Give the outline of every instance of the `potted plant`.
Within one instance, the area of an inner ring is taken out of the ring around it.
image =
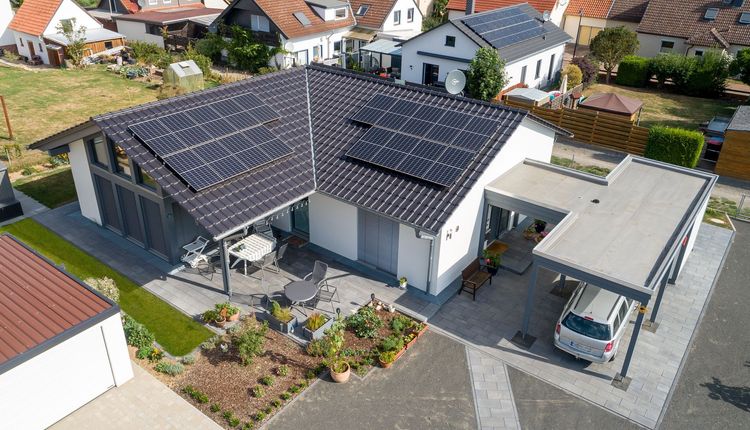
[[[344,383],[348,381],[350,377],[351,372],[351,368],[349,364],[346,360],[337,357],[329,362],[330,375],[333,381],[339,383]]]
[[[226,322],[226,318],[219,313],[219,312],[214,309],[209,309],[202,314],[202,319],[205,323],[209,324],[213,324],[218,327],[223,328]]]
[[[378,357],[380,363],[384,368],[388,368],[401,354],[404,350],[404,338],[399,335],[392,335],[384,338],[379,347],[381,352]]]
[[[406,277],[401,277],[399,280],[399,285],[400,289],[406,289],[407,287],[408,281]]]
[[[546,228],[547,224],[544,220],[535,219],[534,224],[533,222],[535,232],[538,233],[542,233]]]
[[[271,301],[271,310],[269,319],[270,325],[273,328],[284,333],[292,333],[297,324],[297,320],[289,307],[281,307],[277,301]]]
[[[488,272],[493,276],[497,274],[501,259],[499,254],[490,251],[485,249],[482,255],[482,261],[483,265],[487,268]]]
[[[325,330],[332,326],[334,319],[327,316],[321,313],[315,312],[309,316],[303,328],[303,336],[309,340],[319,339],[323,337]]]
[[[384,351],[379,354],[378,359],[380,365],[384,368],[390,368],[396,359],[396,351]]]
[[[238,321],[240,316],[240,311],[238,307],[233,306],[228,302],[216,304],[214,309],[227,320],[231,322]]]

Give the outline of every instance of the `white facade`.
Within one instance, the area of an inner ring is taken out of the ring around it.
[[[358,260],[358,211],[356,207],[319,193],[315,193],[309,197],[309,236],[310,242],[328,250],[352,260]]]
[[[49,64],[49,56],[48,58],[46,47],[42,37],[36,36],[13,30],[13,33],[15,37],[16,48],[19,55],[24,56],[29,58],[35,55],[39,56],[44,64]]]
[[[10,0],[0,0],[0,47],[4,46],[15,45],[15,39],[12,31],[7,28],[14,15],[10,5]]]
[[[101,215],[97,203],[97,197],[92,179],[90,167],[87,156],[85,143],[81,139],[69,145],[70,150],[69,154],[69,158],[75,186],[82,215],[97,224],[102,225]]]
[[[217,9],[225,9],[228,5],[228,3],[223,0],[203,0],[203,3],[206,8]]]
[[[59,344],[0,375],[0,413],[3,428],[19,430],[33,430],[46,428],[58,421],[114,386],[119,386],[134,376],[121,323],[120,314],[118,313],[75,335]]]
[[[569,0],[558,0],[550,12],[550,21],[559,27],[560,27],[568,5]],[[448,15],[449,19],[458,18],[465,16],[465,11],[453,10],[449,10]],[[523,1],[519,1],[518,4],[524,3]],[[538,11],[541,13],[542,11]]]
[[[160,35],[154,35],[147,33],[146,23],[131,21],[124,20],[116,20],[117,28],[117,32],[125,36],[126,40],[135,40],[154,44],[164,49],[164,38]]]
[[[582,17],[572,14],[567,14],[561,28],[574,39],[571,43],[575,43],[577,37],[580,46],[588,46],[591,39],[602,29],[623,26],[635,32],[639,24],[636,23],[598,18]]]
[[[344,28],[325,33],[320,33],[308,36],[288,39],[282,38],[282,43],[288,54],[284,55],[284,59],[281,63],[281,56],[277,59],[271,59],[271,66],[277,66],[277,62],[284,67],[290,67],[293,65],[300,65],[309,64],[316,61],[320,62],[332,58],[344,49],[342,40],[344,34],[348,32],[351,28]],[[339,51],[335,49],[338,41]]]
[[[435,65],[439,67],[438,82],[444,82],[449,71],[457,69],[465,71],[479,48],[477,44],[458,29],[451,22],[445,24],[406,42],[402,46],[402,78],[409,82],[425,84],[425,64]],[[554,57],[551,76],[554,78],[562,66],[565,44],[561,44],[537,53],[529,53],[528,57],[507,63],[505,68],[509,78],[506,88],[521,83],[522,73],[522,67],[526,67],[525,83],[530,87],[542,87],[550,82],[550,63]],[[446,46],[447,37],[455,37],[455,46]],[[536,77],[536,66],[541,59],[540,76]],[[421,54],[420,52],[440,55],[442,58]]]
[[[421,33],[423,16],[418,6],[414,0],[397,0],[390,12],[383,22],[382,27],[378,30],[382,33],[381,36],[403,39],[408,39]],[[412,17],[410,21],[409,18],[410,13]],[[400,17],[397,22],[396,16]]]

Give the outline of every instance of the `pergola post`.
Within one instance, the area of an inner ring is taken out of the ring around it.
[[[225,240],[221,238],[220,243],[220,257],[222,272],[222,279],[224,288],[224,292],[231,298],[232,292],[231,293],[230,276],[230,268],[227,247]]]
[[[561,274],[559,282],[559,289],[562,291],[564,288],[566,281],[566,275],[562,274]]]
[[[537,262],[533,262],[531,272],[523,320],[521,331],[517,332],[511,341],[516,344],[526,349],[530,348],[536,339],[535,337],[528,334],[529,325],[534,303],[534,294],[537,282],[538,272],[539,267]]]
[[[658,322],[657,324],[656,321],[657,316],[667,283],[668,279],[668,274],[667,272],[659,283],[659,290],[657,294],[656,300],[650,316],[650,331],[655,331],[658,326]]]
[[[677,278],[684,259],[688,242],[689,242],[693,232],[693,229],[691,228],[683,239],[678,255],[675,262],[675,266],[668,283],[674,284]]]
[[[639,310],[638,315],[636,319],[631,338],[629,343],[627,352],[620,373],[616,374],[612,382],[612,385],[626,391],[630,383],[630,379],[627,375],[637,341],[643,322],[645,310]]]

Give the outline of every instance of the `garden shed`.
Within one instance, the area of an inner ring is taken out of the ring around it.
[[[39,429],[48,427],[92,400],[112,387],[120,385],[134,377],[122,326],[119,306],[87,286],[10,235],[3,233],[0,237],[0,271],[3,275],[0,284],[0,365],[0,415],[3,428],[14,429]]]
[[[550,102],[550,94],[535,88],[526,88],[520,87],[512,90],[505,94],[504,98],[509,101],[531,106],[543,106]]]
[[[717,174],[746,180],[750,180],[750,106],[740,106],[732,117],[728,125],[724,134],[724,140],[715,170]]]
[[[639,123],[641,111],[644,103],[641,100],[613,93],[595,93],[585,99],[578,105],[580,109],[584,109],[604,112],[624,116],[629,118],[631,122]]]
[[[204,89],[204,77],[202,71],[193,60],[188,60],[170,64],[164,71],[163,78],[165,85],[170,85],[183,88],[188,92]]]

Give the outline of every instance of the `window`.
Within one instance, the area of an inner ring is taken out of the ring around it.
[[[525,84],[526,82],[527,66],[523,66],[521,70],[521,75],[520,82],[521,84]]]
[[[454,47],[455,47],[455,44],[456,40],[455,36],[446,36],[445,41],[445,46]]]
[[[159,0],[148,0],[148,4],[154,6],[152,5],[157,5],[158,1]]]
[[[702,57],[704,53],[704,51],[702,50],[695,50],[694,53],[695,56],[698,57]]]
[[[251,28],[253,31],[268,32],[270,31],[270,24],[268,18],[264,16],[258,15],[251,15]]]
[[[137,168],[138,174],[138,183],[143,186],[147,188],[152,190],[156,190],[157,186],[155,181],[149,174],[145,172],[139,167]]]
[[[414,18],[414,8],[409,8],[407,11],[407,22],[413,22]]]
[[[111,41],[105,41],[104,43],[105,49],[107,49],[108,50],[113,48],[113,42]]]
[[[672,52],[674,48],[675,42],[673,41],[662,40],[661,42],[660,51],[662,53],[668,53]]]
[[[345,8],[340,8],[335,10],[335,18],[338,19],[342,19],[346,18],[347,14],[347,9]]]
[[[341,41],[336,41],[333,43],[333,47],[334,55],[337,55],[341,53]]]
[[[109,166],[106,144],[104,140],[100,135],[88,141],[88,143],[92,160],[91,159],[92,163],[97,164],[101,166]]]
[[[115,171],[128,177],[132,175],[131,166],[129,158],[124,151],[118,144],[113,147],[113,151],[115,159]]]
[[[542,61],[543,60],[539,59],[536,64],[535,77],[535,79],[539,79],[540,77],[541,71]]]
[[[313,47],[313,61],[318,60],[323,58],[323,49],[322,45],[318,45]]]
[[[360,16],[364,16],[368,11],[370,7],[370,5],[366,4],[362,4],[357,10],[355,14],[355,15]]]
[[[146,24],[146,32],[147,34],[161,36],[162,34],[162,27],[152,24]]]
[[[20,46],[23,47],[24,47],[24,45],[23,38],[21,38],[19,37]]]
[[[556,54],[552,54],[550,60],[550,62],[548,70],[548,80],[552,80],[553,78],[553,74],[555,66]]]
[[[584,336],[599,340],[611,340],[611,335],[609,326],[606,324],[599,323],[585,319],[573,313],[569,313],[564,319],[562,324],[571,330]]]
[[[163,0],[163,3],[166,4],[170,4],[171,2],[171,0]]]
[[[401,11],[395,11],[393,15],[394,18],[393,23],[394,21],[394,25],[399,25],[401,22]]]
[[[744,12],[740,14],[739,23],[741,24],[750,24],[750,12]]]
[[[708,8],[705,13],[704,15],[704,19],[710,21],[715,20],[718,15],[720,9],[716,8]]]

